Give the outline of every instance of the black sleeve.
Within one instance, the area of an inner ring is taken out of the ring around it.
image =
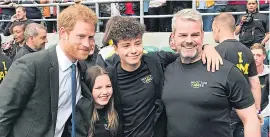
[[[250,57],[251,61],[250,65],[249,63],[249,68],[248,77],[252,77],[257,75],[258,74],[257,69],[255,62],[254,57]]]
[[[226,57],[226,50],[222,49],[222,48],[221,44],[220,46],[216,46],[215,48],[217,52],[218,52],[221,57],[228,60]]]
[[[237,109],[243,109],[248,107],[254,104],[254,102],[255,102],[249,85],[247,81],[237,67],[233,67],[230,71],[227,78],[226,85],[228,98],[232,106],[233,107]]]
[[[7,137],[13,125],[17,118],[20,114],[22,109],[24,108],[28,101],[28,99],[31,95],[34,87],[35,81],[35,70],[34,65],[31,61],[19,59],[12,64],[8,72],[8,73],[0,85],[1,92],[0,97],[0,136],[3,137]]]
[[[151,52],[146,54],[149,54],[150,56],[154,56],[159,58],[164,65],[164,67],[167,67],[169,64],[174,62],[179,56],[179,54],[177,54],[170,52],[161,51],[157,52]]]
[[[96,60],[96,64],[104,68],[108,67],[107,66],[106,62],[105,62],[100,54],[98,54]]]
[[[5,28],[3,35],[6,36],[10,36],[11,35],[9,30],[13,22],[9,22]]]

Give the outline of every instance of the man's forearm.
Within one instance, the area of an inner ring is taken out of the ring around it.
[[[235,33],[235,35],[238,35],[239,34],[241,29],[241,25],[237,25],[239,26],[236,26]]]
[[[255,104],[256,110],[260,110],[261,108],[260,109],[261,99],[261,90],[259,85],[259,89],[258,86],[254,86],[256,87],[251,87],[251,91],[253,95],[255,102]]]
[[[259,78],[258,76],[252,76],[254,77],[249,77],[249,81],[251,86],[251,91],[253,95],[255,102],[255,106],[257,111],[260,110],[261,98],[261,90]]]
[[[261,137],[260,126],[259,120],[257,119],[253,119],[255,120],[250,120],[245,123],[244,124],[244,137]]]

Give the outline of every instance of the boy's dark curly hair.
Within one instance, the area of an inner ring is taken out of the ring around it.
[[[111,32],[110,30],[111,38],[116,46],[117,46],[117,43],[121,40],[127,40],[134,39],[138,37],[142,37],[145,31],[145,25],[140,23],[137,19],[129,17],[121,17],[118,21],[111,26]]]

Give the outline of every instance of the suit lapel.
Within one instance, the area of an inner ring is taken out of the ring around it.
[[[58,107],[59,89],[59,69],[57,56],[56,51],[56,47],[51,47],[53,48],[48,49],[49,59],[51,66],[50,70],[49,68],[50,81],[50,85],[51,101],[51,106],[52,120],[54,124],[54,130],[55,128],[57,117]]]

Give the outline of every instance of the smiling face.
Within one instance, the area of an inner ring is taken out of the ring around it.
[[[177,51],[180,54],[182,61],[186,61],[189,63],[195,62],[196,60],[200,59],[202,50],[203,38],[204,35],[202,29],[202,25],[201,21],[196,21],[185,19],[178,19],[176,22],[174,36],[174,40]]]
[[[129,40],[120,40],[115,47],[116,52],[119,56],[121,59],[121,66],[124,68],[122,69],[129,68],[138,68],[140,66],[141,62],[141,60],[143,53],[142,36],[138,36],[137,38]]]
[[[12,28],[14,29],[12,30],[14,39],[16,43],[22,43],[24,40],[24,26],[22,25],[18,25]]]
[[[96,108],[102,108],[106,105],[108,104],[113,92],[111,82],[109,76],[106,74],[104,74],[96,77],[92,92],[92,93],[95,103]]]
[[[64,51],[67,57],[72,61],[81,60],[85,60],[88,56],[91,50],[93,50],[95,45],[94,37],[95,33],[95,27],[93,23],[86,22],[82,21],[77,21],[73,29],[74,30],[69,31],[65,28],[64,27],[60,28],[61,38],[64,42],[63,45],[60,45],[61,47]]]

